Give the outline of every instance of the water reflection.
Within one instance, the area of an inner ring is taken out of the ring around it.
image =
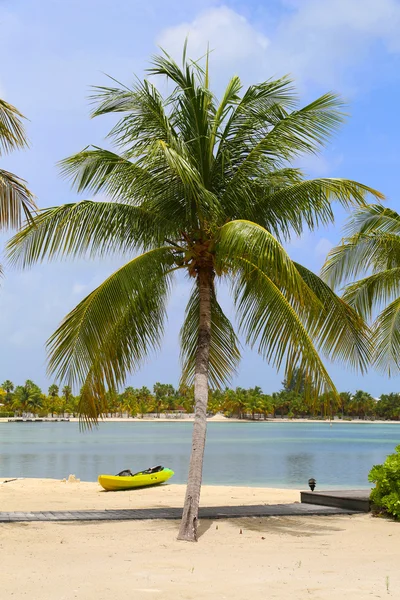
[[[304,486],[309,478],[316,475],[315,468],[315,457],[310,453],[292,453],[286,455],[284,459],[286,471],[285,472],[285,478],[288,483],[294,485],[298,482],[303,482]]]
[[[300,424],[253,423],[249,424],[209,423],[203,482],[213,484],[223,484],[292,487],[304,487],[311,476],[317,479],[319,489],[326,487],[368,487],[367,475],[372,465],[382,462],[387,454],[393,451],[400,438],[400,425],[356,424],[335,424],[331,427],[324,423]],[[174,483],[186,482],[188,470],[192,428],[191,423],[103,423],[97,430],[81,433],[77,423],[0,423],[0,477],[50,477],[62,479],[72,473],[83,480],[96,480],[99,473],[116,473],[127,468],[136,471],[158,464],[172,467],[175,472]]]

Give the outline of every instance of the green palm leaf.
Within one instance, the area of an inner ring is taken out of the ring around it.
[[[329,253],[325,264],[322,270],[323,278],[333,287],[341,285],[344,281],[353,279],[372,270],[374,272],[389,268],[393,268],[400,265],[400,237],[393,234],[384,234],[376,235],[372,233],[366,234],[356,234],[349,238],[344,238],[339,246],[332,249]]]
[[[382,233],[400,235],[400,215],[394,211],[386,207],[379,204],[365,206],[353,212],[345,228],[346,233],[348,237],[359,234]]]
[[[26,182],[10,172],[0,169],[0,228],[6,229],[11,228],[18,228],[24,219],[30,222],[32,221],[31,211],[35,211],[36,207],[31,193],[26,186]]]
[[[239,341],[229,320],[224,314],[219,304],[214,290],[213,290],[211,306],[211,332],[209,377],[211,385],[218,388],[228,383],[231,375],[235,373],[240,360]],[[181,343],[182,376],[181,385],[193,385],[195,373],[195,362],[198,339],[200,299],[198,285],[195,284],[186,310],[185,321],[180,333]]]
[[[66,318],[48,342],[49,358],[49,372],[72,385],[81,385],[93,369],[101,371],[103,379],[109,387],[115,387],[123,381],[127,371],[139,365],[150,350],[158,347],[162,333],[170,280],[169,274],[173,260],[170,248],[165,247],[152,250],[132,260],[116,272],[81,302]],[[123,345],[123,352],[118,356],[119,347],[114,346],[118,337]]]
[[[23,220],[31,221],[31,211],[35,211],[36,209],[32,194],[26,186],[26,182],[17,176],[5,170],[0,169],[0,229],[18,228]],[[24,117],[15,107],[0,99],[0,155],[9,153],[14,150],[24,148],[28,146],[25,132],[23,122]]]
[[[8,153],[14,150],[26,147],[28,145],[22,120],[24,119],[23,115],[13,106],[0,98],[0,153]]]
[[[372,358],[372,350],[371,333],[365,322],[356,311],[348,297],[339,298],[327,284],[315,274],[298,263],[293,263],[307,286],[319,301],[319,303],[311,302],[296,307],[306,325],[307,330],[313,338],[317,346],[330,360],[339,360],[345,365],[351,365],[353,369],[365,372]]]
[[[174,233],[175,224],[165,220],[160,221],[155,214],[142,208],[119,203],[86,201],[47,209],[40,212],[34,222],[15,235],[8,245],[8,255],[10,262],[16,266],[26,268],[46,258],[52,260],[70,256],[77,258],[82,256],[99,257],[112,253],[127,253],[131,255],[139,248],[147,248],[156,244],[161,245],[167,236]]]
[[[381,307],[400,296],[400,267],[396,267],[384,270],[369,276],[347,286],[343,295],[346,302],[352,306],[366,319],[371,319],[373,314],[373,309]]]
[[[377,205],[362,207],[351,217],[346,227],[349,237],[344,238],[339,246],[331,250],[323,270],[323,276],[335,286],[351,280],[344,291],[343,299],[358,311],[364,318],[371,320],[378,313],[373,324],[374,362],[379,369],[390,375],[398,371],[400,366],[400,215],[390,209]]]
[[[327,390],[336,393],[336,389],[322,361],[319,356],[318,351],[300,318],[291,304],[275,283],[255,265],[239,258],[234,287],[234,298],[240,321],[240,328],[246,336],[246,342],[253,347],[257,347],[260,354],[269,362],[279,369],[284,364],[285,377],[290,381],[296,369],[304,373],[306,395],[316,397]]]
[[[277,224],[270,223],[272,210],[280,220],[286,219],[287,227],[291,227],[298,235],[302,235],[305,224],[310,231],[321,225],[325,225],[334,221],[332,201],[337,201],[347,209],[353,206],[365,204],[367,196],[372,195],[383,200],[383,195],[375,190],[358,182],[342,179],[321,178],[317,179],[294,182],[268,195],[268,189],[264,189],[264,195],[256,206],[254,212],[260,216],[266,211],[266,227]]]
[[[398,373],[400,369],[400,296],[393,301],[379,314],[374,325],[374,339],[376,346],[376,364],[378,368],[389,376]]]

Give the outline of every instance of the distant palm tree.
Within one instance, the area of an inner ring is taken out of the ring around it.
[[[13,405],[15,409],[20,412],[26,411],[31,411],[35,412],[37,408],[41,406],[43,401],[41,389],[31,380],[26,380],[24,386],[17,386],[15,389],[15,397]]]
[[[12,241],[9,250],[11,261],[26,267],[46,258],[124,253],[130,260],[81,302],[49,340],[50,371],[76,385],[84,384],[79,411],[88,424],[106,410],[105,389],[121,386],[129,371],[140,366],[150,351],[160,346],[170,289],[175,271],[181,271],[194,283],[181,333],[183,381],[195,385],[195,417],[187,492],[179,539],[196,540],[201,485],[209,384],[224,385],[240,360],[237,335],[217,300],[216,282],[230,280],[241,329],[247,341],[278,368],[285,364],[285,377],[289,380],[296,366],[313,385],[313,393],[335,389],[317,350],[364,370],[369,358],[369,338],[364,322],[313,273],[291,260],[280,242],[333,220],[332,201],[337,199],[344,206],[363,205],[368,194],[381,198],[380,193],[352,180],[320,178],[308,181],[292,164],[300,154],[317,152],[342,121],[341,102],[335,94],[326,94],[299,110],[291,82],[285,78],[250,86],[242,96],[240,78],[232,77],[219,104],[209,87],[208,57],[205,68],[186,59],[185,51],[182,68],[168,55],[154,57],[150,74],[168,78],[173,91],[165,100],[150,81],[137,82],[132,89],[119,84],[96,89],[94,116],[125,113],[109,135],[116,145],[116,153],[96,147],[87,148],[62,162],[62,173],[71,179],[78,192],[107,194],[110,200],[86,201],[46,209]]]
[[[0,230],[4,230],[10,228],[18,228],[24,218],[31,222],[31,211],[36,209],[32,194],[28,189],[25,182],[14,174],[8,171],[0,169]],[[0,99],[0,157],[14,150],[28,147],[27,141],[22,121],[24,117],[15,107]]]
[[[55,384],[51,384],[48,389],[48,394],[54,398],[58,396],[59,392],[59,387]]]
[[[6,380],[1,384],[1,388],[5,390],[7,393],[8,394],[14,390],[14,384],[10,380]]]
[[[65,402],[68,403],[72,395],[72,390],[70,386],[69,385],[65,385],[62,390],[62,394],[65,399]]]
[[[348,234],[337,247],[331,250],[323,269],[323,277],[333,286],[339,286],[348,283],[344,291],[344,300],[353,307],[366,319],[373,322],[373,328],[375,352],[375,362],[378,368],[389,375],[400,372],[400,214],[380,205],[369,205],[361,208],[354,213],[346,228]]]

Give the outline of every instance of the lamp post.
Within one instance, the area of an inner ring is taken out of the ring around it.
[[[313,492],[316,486],[316,480],[314,478],[310,478],[308,481],[308,484],[312,492]]]

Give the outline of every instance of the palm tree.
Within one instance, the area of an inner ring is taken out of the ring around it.
[[[59,387],[55,384],[51,384],[48,389],[48,394],[54,398],[58,396],[59,392]]]
[[[30,409],[34,409],[34,411],[42,405],[42,393],[40,388],[31,380],[26,380],[24,386],[17,386],[15,389],[15,397],[14,406],[15,410],[21,412],[25,411],[26,413]]]
[[[8,380],[6,380],[1,384],[1,388],[5,390],[6,394],[5,399],[8,404],[11,403],[12,399],[12,393],[14,389],[14,385],[12,381]]]
[[[18,228],[24,218],[31,222],[31,211],[36,209],[31,193],[26,186],[27,183],[14,174],[0,168],[0,229],[4,230],[10,228]],[[0,157],[14,150],[25,148],[28,146],[22,120],[24,117],[15,107],[0,99]]]
[[[318,351],[364,370],[369,360],[369,334],[361,318],[313,273],[290,259],[281,242],[333,219],[332,200],[338,200],[343,206],[364,205],[368,193],[380,199],[383,195],[360,183],[343,179],[307,179],[292,164],[300,154],[317,152],[343,120],[342,103],[336,95],[328,93],[300,109],[291,83],[286,77],[251,86],[242,94],[239,77],[232,77],[219,104],[209,87],[208,56],[205,68],[187,59],[184,51],[182,68],[166,54],[154,58],[149,74],[168,78],[173,92],[165,99],[147,79],[131,88],[116,83],[95,89],[93,117],[111,113],[124,114],[109,134],[117,152],[93,146],[61,162],[62,174],[70,178],[77,191],[106,194],[110,200],[84,201],[43,210],[24,230],[16,235],[9,247],[10,260],[24,268],[46,258],[124,253],[130,260],[91,293],[68,315],[48,342],[50,372],[74,385],[83,385],[79,411],[85,423],[92,424],[106,408],[105,389],[121,386],[128,372],[140,366],[150,351],[160,347],[169,294],[175,273],[181,271],[194,283],[181,332],[183,382],[195,388],[195,419],[187,489],[179,539],[196,540],[205,441],[208,388],[225,384],[241,359],[237,335],[218,302],[216,282],[230,280],[240,327],[248,344],[279,369],[283,365],[288,380],[296,367],[305,373],[306,384],[312,380],[314,393],[335,389]]]
[[[14,390],[14,383],[9,380],[5,380],[1,385],[1,386],[7,393],[8,394]]]
[[[375,403],[373,397],[369,393],[362,390],[357,390],[352,397],[350,407],[354,414],[364,419],[368,414],[370,415],[373,411]]]
[[[122,398],[123,410],[129,415],[127,416],[135,417],[137,413],[137,391],[132,387],[127,387],[122,394]]]
[[[48,389],[48,396],[46,405],[49,410],[50,414],[51,412],[51,417],[53,417],[55,412],[56,412],[59,407],[59,400],[58,396],[59,392],[59,387],[55,384],[51,384]]]
[[[150,411],[150,407],[153,402],[153,397],[150,391],[146,386],[142,386],[138,391],[137,399],[139,411],[141,414],[141,418],[143,418],[145,414]]]
[[[274,413],[273,399],[272,396],[263,394],[261,397],[260,402],[260,409],[266,421],[268,414]]]
[[[171,400],[175,395],[175,391],[174,387],[170,384],[163,384],[159,382],[156,382],[153,387],[153,390],[155,397],[154,405],[156,409],[156,414],[159,419],[161,410],[166,410],[171,404]]]
[[[351,281],[342,297],[365,318],[373,323],[376,367],[390,376],[400,371],[400,216],[397,212],[379,205],[370,205],[358,209],[347,225],[348,236],[343,239],[340,245],[330,251],[322,275],[334,286],[339,286],[346,282]]]
[[[246,396],[245,404],[245,408],[246,416],[250,411],[252,420],[256,419],[255,418],[255,413],[260,414],[262,411],[260,404],[262,399],[258,395],[253,393],[253,390],[249,390]]]
[[[70,386],[68,385],[64,385],[62,390],[62,394],[65,399],[65,402],[68,403],[72,395],[72,390]]]

